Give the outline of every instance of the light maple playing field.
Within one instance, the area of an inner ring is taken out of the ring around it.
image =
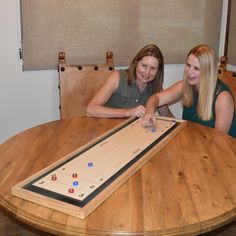
[[[140,119],[136,119],[115,130],[101,138],[97,142],[86,148],[78,151],[79,152],[50,168],[50,169],[35,177],[26,183],[20,184],[20,190],[18,185],[13,190],[13,194],[24,197],[24,191],[28,191],[74,205],[81,207],[83,207],[113,182],[121,175],[125,172],[129,170],[130,167],[142,158],[142,156],[150,150],[178,125],[175,120],[165,119],[157,119],[157,128],[154,129],[150,127],[146,128],[141,125]],[[23,191],[23,194],[18,192]]]

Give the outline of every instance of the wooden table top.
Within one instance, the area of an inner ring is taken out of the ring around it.
[[[11,195],[11,187],[49,165],[125,120],[119,119],[106,119],[78,117],[48,123],[27,130],[16,135],[0,145],[0,205],[5,208],[21,221],[44,231],[60,235],[166,235],[195,235],[215,229],[236,219],[236,139],[212,129],[194,123],[188,122],[181,132],[159,151],[139,170],[124,184],[92,213],[84,220],[64,214],[40,205],[29,202]]]

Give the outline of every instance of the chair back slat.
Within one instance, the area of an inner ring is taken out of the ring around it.
[[[231,91],[233,95],[234,99],[235,108],[236,110],[236,73],[235,71],[227,70],[227,57],[223,56],[220,59],[220,63],[218,73],[218,78],[226,84],[227,84]]]
[[[106,52],[106,64],[92,65],[72,65],[66,64],[65,56],[65,52],[59,52],[59,64],[58,68],[59,76],[59,82],[60,104],[60,119],[76,116],[81,116],[85,115],[86,107],[88,103],[97,90],[99,89],[111,73],[114,68],[113,63],[113,52]]]

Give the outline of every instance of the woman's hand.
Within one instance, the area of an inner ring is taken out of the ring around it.
[[[144,127],[153,126],[151,127],[156,127],[156,118],[155,113],[158,103],[158,97],[154,93],[148,100],[146,106],[146,110],[141,122]]]
[[[145,109],[146,110],[144,106],[143,105],[139,105],[136,107],[132,108],[128,110],[128,114],[127,115],[128,117],[132,116],[139,117],[143,117],[145,113]]]
[[[156,119],[155,112],[151,111],[150,112],[146,112],[144,116],[142,118],[141,122],[144,127],[151,127],[149,126],[153,127],[156,127]]]

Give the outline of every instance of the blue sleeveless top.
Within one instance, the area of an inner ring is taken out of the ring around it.
[[[105,105],[105,106],[115,108],[131,108],[140,105],[144,105],[149,97],[154,94],[153,88],[154,84],[154,81],[152,81],[148,82],[146,87],[142,93],[140,91],[135,81],[134,80],[132,84],[130,87],[127,83],[127,70],[120,70],[119,73],[120,76],[118,89],[112,95],[109,99]]]
[[[212,106],[213,112],[213,116],[210,120],[206,121],[204,121],[198,117],[196,107],[197,107],[198,95],[197,93],[194,94],[194,98],[192,106],[188,107],[184,106],[183,109],[183,119],[191,121],[196,122],[203,125],[214,128],[215,124],[215,104],[217,97],[220,93],[224,91],[229,91],[231,94],[231,92],[227,85],[222,82],[223,81],[218,80],[217,83],[215,95],[213,103],[213,108]],[[232,121],[230,129],[228,133],[230,135],[236,138],[236,112],[234,111],[233,121]]]

